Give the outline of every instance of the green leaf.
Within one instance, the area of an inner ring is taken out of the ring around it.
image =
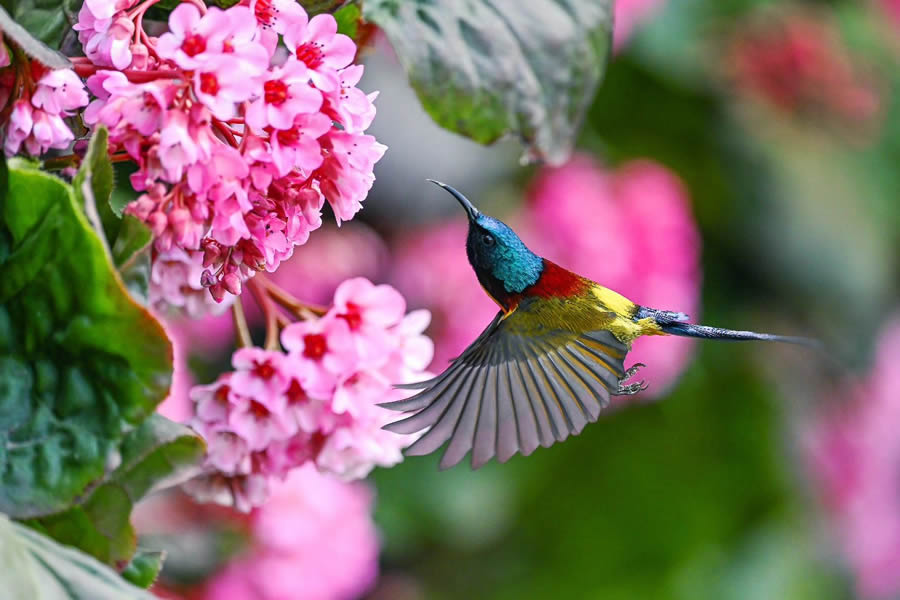
[[[113,259],[124,283],[133,296],[145,304],[147,303],[151,264],[151,250],[152,232],[143,222],[130,215],[125,215],[121,222],[112,250]]]
[[[434,2],[430,0],[367,0],[363,7],[363,17],[384,29],[428,114],[440,125],[487,145],[510,133],[520,137],[527,146],[526,157],[560,164],[569,156],[579,127],[604,72],[610,51],[612,27],[612,0],[469,0],[457,2]]]
[[[100,240],[79,209],[69,185],[20,161],[10,161],[8,194],[0,200],[0,246],[8,249],[0,252],[0,466],[0,510],[17,518],[32,518],[59,512],[74,504],[116,464],[121,437],[147,417],[168,393],[172,370],[172,348],[161,325],[129,296]]]
[[[71,183],[76,198],[85,208],[89,215],[91,210],[96,210],[107,240],[114,240],[117,234],[121,213],[116,213],[111,205],[114,177],[112,165],[108,155],[108,133],[105,127],[100,127],[95,130],[89,143],[88,149],[78,172]]]
[[[4,598],[38,600],[155,600],[154,596],[122,579],[116,572],[92,558],[76,550],[63,546],[28,528],[9,520],[6,516],[0,514],[0,563],[3,567],[0,571],[0,585]]]
[[[349,4],[337,10],[334,14],[338,27],[337,32],[356,39],[358,32],[358,24],[361,18],[361,11],[358,5],[354,4]]]
[[[134,504],[151,491],[178,484],[193,475],[204,453],[205,447],[200,437],[187,427],[173,422],[155,413],[124,439],[121,448],[121,464],[90,496],[85,502],[64,512],[28,522],[33,526],[56,540],[84,551],[104,562],[123,569],[132,558],[136,549],[136,535],[130,521],[130,515]]]
[[[0,29],[6,38],[14,42],[29,56],[52,69],[71,68],[71,62],[62,54],[48,47],[44,42],[53,38],[58,46],[59,39],[57,35],[65,24],[63,12],[59,7],[52,11],[35,10],[33,6],[29,8],[27,3],[15,3],[14,18],[0,5]]]
[[[162,568],[165,558],[165,552],[161,551],[154,551],[138,550],[133,559],[121,573],[122,577],[133,584],[144,589],[149,588],[156,580]]]

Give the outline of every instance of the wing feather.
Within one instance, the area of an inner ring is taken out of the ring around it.
[[[494,457],[503,463],[518,452],[528,456],[539,446],[547,447],[583,430],[588,423],[596,421],[625,372],[623,362],[628,348],[606,329],[583,332],[546,326],[546,321],[535,319],[527,301],[511,314],[499,313],[485,331],[442,373],[428,380],[396,387],[418,391],[410,398],[381,405],[388,408],[415,413],[384,427],[398,433],[413,433],[428,428],[427,432],[406,450],[407,455],[429,454],[449,441],[440,462],[441,469],[456,465],[471,451],[471,466],[477,469]]]
[[[482,368],[473,372],[470,378],[471,382],[465,402],[465,406],[460,418],[456,421],[450,441],[440,461],[440,469],[446,469],[460,462],[471,449],[473,445],[476,425],[481,411],[482,399],[484,392],[484,383],[487,374],[486,369]]]

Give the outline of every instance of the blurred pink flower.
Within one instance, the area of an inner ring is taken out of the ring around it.
[[[481,332],[492,320],[499,308],[482,290],[467,260],[465,248],[467,226],[464,220],[458,219],[446,223],[418,230],[398,238],[392,249],[394,258],[390,279],[404,295],[411,306],[428,308],[432,315],[430,334],[436,341],[431,369],[438,371],[445,369],[451,359],[459,355]]]
[[[742,24],[732,37],[730,52],[726,53],[727,67],[738,90],[794,117],[816,120],[826,119],[839,124],[870,127],[883,110],[883,102],[878,84],[864,68],[859,57],[853,54],[832,23],[813,13],[767,11],[757,18],[752,18]]]
[[[538,254],[626,296],[636,303],[654,308],[686,312],[694,318],[698,318],[701,271],[699,266],[700,238],[692,214],[687,191],[676,175],[658,163],[644,160],[627,163],[615,170],[604,170],[589,156],[579,155],[562,167],[546,169],[538,175],[530,192],[529,222],[522,230],[533,238],[526,240]],[[687,364],[693,344],[690,339],[671,337],[642,339],[635,341],[627,363],[641,362],[648,365],[639,375],[651,385],[649,395],[659,394],[669,386]]]
[[[311,465],[294,470],[285,481],[272,484],[270,500],[254,513],[250,522],[255,544],[249,554],[228,566],[208,584],[205,597],[211,600],[347,600],[360,597],[372,586],[378,575],[378,536],[370,515],[373,502],[371,491],[362,484],[348,484],[319,473]]]
[[[877,345],[875,363],[867,379],[851,388],[850,402],[834,410],[828,411],[815,422],[809,438],[809,458],[845,553],[856,574],[858,592],[862,598],[893,598],[900,594],[900,434],[900,370],[896,361],[900,355],[900,315],[896,315],[883,330]]]
[[[665,0],[616,0],[615,4],[614,25],[614,47],[617,52],[623,47],[639,25],[659,12]]]
[[[386,245],[377,234],[366,226],[355,222],[341,225],[340,229],[333,226],[323,228],[305,244],[301,251],[295,252],[291,259],[280,266],[279,270],[272,274],[271,278],[282,287],[305,301],[317,304],[326,304],[330,301],[338,285],[346,279],[356,276],[362,276],[375,280],[380,279],[389,262]]]
[[[882,9],[892,20],[895,26],[900,27],[900,0],[877,0],[878,4],[880,4]]]

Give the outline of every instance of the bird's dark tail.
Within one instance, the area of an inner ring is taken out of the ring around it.
[[[733,330],[697,324],[687,323],[688,316],[682,313],[640,307],[634,317],[638,319],[649,317],[653,317],[664,333],[685,337],[708,339],[740,341],[754,340],[780,342],[801,345],[813,348],[822,349],[822,345],[820,341],[810,338],[779,335],[749,331]]]

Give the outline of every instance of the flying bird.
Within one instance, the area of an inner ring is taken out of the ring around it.
[[[624,368],[625,357],[634,339],[646,335],[671,335],[720,340],[759,340],[816,345],[814,340],[747,331],[738,331],[689,323],[687,314],[641,306],[621,295],[533,253],[508,225],[477,210],[463,194],[443,183],[429,180],[452,194],[465,210],[469,221],[466,249],[469,261],[483,289],[500,306],[500,311],[478,338],[439,375],[431,379],[396,387],[421,391],[406,399],[380,405],[412,414],[385,426],[388,431],[407,434],[429,430],[406,450],[406,455],[426,455],[450,440],[440,462],[441,470],[459,463],[470,450],[472,468],[477,469],[495,456],[502,463],[518,452],[528,456],[539,446],[547,447],[583,430],[609,404],[611,395],[632,395],[646,388],[645,382],[627,383],[644,364]]]

